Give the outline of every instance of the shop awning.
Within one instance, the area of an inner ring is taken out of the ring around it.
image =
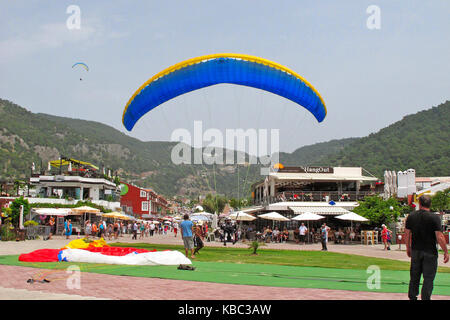
[[[43,215],[66,216],[71,215],[72,213],[70,208],[34,208],[33,210],[36,214]]]
[[[331,206],[316,206],[306,207],[308,206],[300,207],[289,207],[289,209],[293,211],[296,214],[302,214],[308,212],[321,215],[340,215],[349,213],[350,211],[347,210],[341,207]]]

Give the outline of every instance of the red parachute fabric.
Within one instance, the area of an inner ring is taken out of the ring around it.
[[[21,254],[19,257],[19,261],[26,262],[58,262],[58,253],[62,250],[60,249],[40,249],[26,254]]]

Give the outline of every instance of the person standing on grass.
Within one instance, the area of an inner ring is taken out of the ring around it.
[[[421,276],[423,276],[423,283],[421,293],[421,300],[430,300],[433,288],[434,279],[437,271],[438,259],[437,242],[439,244],[444,253],[444,263],[450,261],[445,238],[442,232],[441,221],[439,217],[436,213],[430,211],[431,205],[431,196],[424,195],[419,198],[419,210],[408,215],[405,226],[405,237],[407,256],[411,258],[410,277],[408,296],[410,300],[416,300],[419,293],[419,287]]]
[[[189,215],[185,214],[183,218],[184,220],[180,225],[182,239],[184,244],[186,258],[188,255],[189,249],[191,253],[191,258],[195,258],[194,254],[193,253],[194,249],[193,238],[193,225],[192,221],[189,220]]]
[[[320,233],[321,231],[321,239],[322,247],[322,251],[328,251],[327,249],[328,235],[328,231],[331,229],[324,223],[321,228]]]

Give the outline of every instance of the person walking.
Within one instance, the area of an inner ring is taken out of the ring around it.
[[[384,246],[384,250],[391,250],[390,247],[390,242],[389,244],[390,237],[390,233],[392,233],[392,231],[387,228],[385,224],[383,224],[381,233],[382,239]]]
[[[155,225],[153,221],[152,221],[150,225],[150,236],[153,237],[155,230]]]
[[[103,221],[99,221],[97,228],[98,236],[98,238],[102,238],[104,233],[104,228]]]
[[[321,228],[321,235],[322,251],[328,251],[327,249],[328,235],[328,231],[331,229],[324,223]]]
[[[97,231],[98,231],[96,223],[94,223],[96,222],[92,223],[92,235],[93,237],[97,237]]]
[[[48,239],[51,239],[52,237],[56,232],[56,227],[55,218],[52,216],[51,215],[49,222],[50,229],[50,233]],[[1,217],[0,219],[0,226],[1,224]]]
[[[87,240],[89,240],[89,236],[91,235],[92,231],[92,225],[90,221],[91,220],[87,220],[85,224],[85,235]]]
[[[222,228],[223,228],[224,234],[224,236],[223,245],[226,246],[226,243],[230,238],[231,240],[234,233],[234,228],[230,218],[226,218],[226,221]],[[233,241],[233,244],[235,244],[235,241]]]
[[[140,228],[140,239],[144,238],[145,232],[145,224],[143,223],[141,223]]]
[[[194,255],[198,253],[200,249],[201,249],[204,247],[203,238],[204,240],[204,235],[202,226],[199,224],[198,223],[195,227],[194,233],[195,235],[195,246]]]
[[[444,263],[450,261],[445,238],[442,232],[441,221],[438,215],[430,210],[431,206],[431,196],[424,195],[419,198],[419,210],[408,215],[405,225],[405,237],[407,256],[411,258],[410,275],[410,280],[408,294],[409,300],[416,300],[419,293],[419,287],[421,276],[423,276],[423,283],[421,293],[421,300],[430,300],[432,294],[434,279],[437,271],[438,259],[437,242],[439,244],[444,253]]]
[[[173,227],[174,236],[177,237],[178,227],[178,223],[176,222],[174,222]]]
[[[137,221],[135,221],[132,227],[132,240],[137,240],[137,236],[138,226],[136,222]]]
[[[185,214],[183,218],[184,220],[180,225],[182,239],[184,244],[186,258],[188,255],[189,249],[191,253],[191,258],[195,258],[194,254],[193,253],[194,249],[193,238],[193,225],[192,221],[189,220],[189,215]]]
[[[66,239],[69,239],[72,233],[72,226],[71,219],[68,219],[68,221],[66,221],[65,230]]]

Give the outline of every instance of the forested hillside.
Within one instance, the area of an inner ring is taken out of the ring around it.
[[[144,142],[129,136],[107,125],[97,122],[60,117],[44,114],[35,114],[9,101],[0,99],[0,179],[11,180],[29,178],[31,165],[34,161],[37,168],[46,167],[49,160],[56,160],[60,156],[71,157],[110,168],[117,172],[121,178],[169,196],[178,194],[192,196],[216,192],[231,197],[248,195],[251,184],[262,179],[259,165],[219,165],[215,166],[199,165],[175,165],[171,160],[171,152],[175,142]],[[291,153],[280,153],[280,162],[287,166],[306,165],[349,166],[360,166],[382,179],[384,169],[395,170],[405,170],[413,167],[419,176],[450,176],[450,101],[438,106],[406,117],[401,120],[381,130],[366,137],[335,140],[302,147]]]

